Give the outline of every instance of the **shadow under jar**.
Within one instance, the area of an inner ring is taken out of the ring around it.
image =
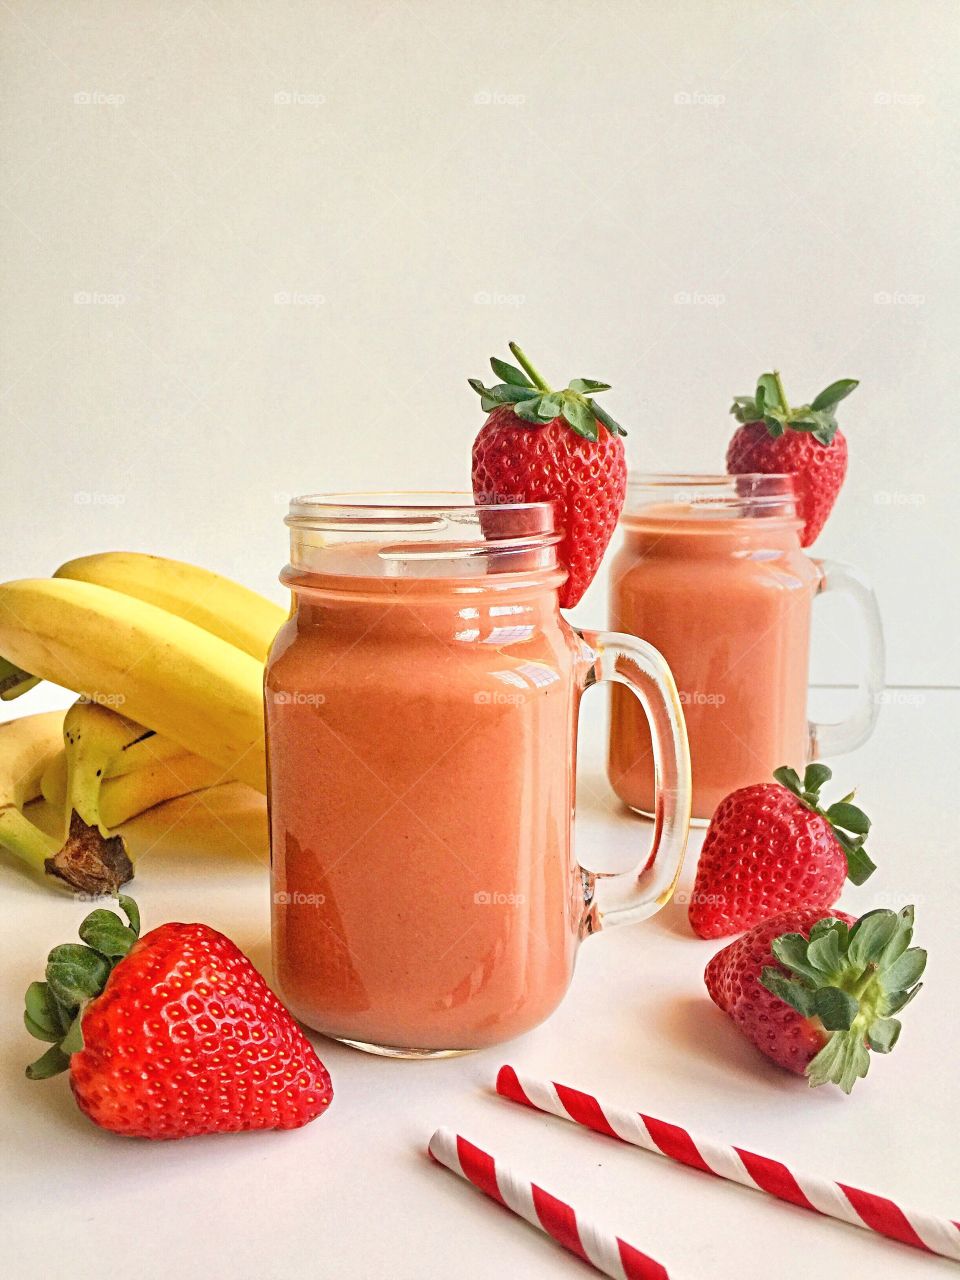
[[[293,610],[271,649],[265,679],[273,901],[272,928],[275,977],[286,1004],[309,1026],[361,1049],[405,1057],[439,1056],[482,1048],[518,1035],[544,1020],[559,1004],[571,979],[576,949],[583,937],[614,921],[643,919],[668,901],[679,873],[689,821],[689,762],[679,700],[669,671],[653,648],[631,637],[574,631],[560,614],[553,507],[545,503],[475,506],[470,495],[372,494],[298,498],[290,508],[291,558],[281,580],[292,590]],[[579,696],[590,683],[608,679],[630,685],[650,719],[657,786],[653,849],[635,872],[605,877],[580,868],[572,851]]]
[[[739,787],[770,780],[774,769],[785,764],[802,769],[811,759],[853,750],[871,735],[883,685],[883,631],[873,592],[854,569],[840,563],[810,558],[802,550],[791,476],[790,475],[651,475],[631,480],[621,521],[624,538],[610,568],[610,624],[644,637],[662,653],[674,673],[684,710],[692,762],[694,819],[708,821],[721,799]],[[868,640],[866,667],[853,713],[839,724],[815,724],[806,718],[812,599],[829,590],[849,593],[861,612]],[[655,795],[650,735],[632,700],[613,690],[607,775],[616,793],[632,809],[649,813]]]

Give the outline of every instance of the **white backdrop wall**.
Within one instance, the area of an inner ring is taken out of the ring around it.
[[[840,375],[863,379],[841,415],[853,456],[845,492],[817,551],[859,563],[875,581],[886,617],[893,684],[957,684],[957,472],[960,438],[954,402],[958,341],[956,84],[960,75],[956,4],[932,0],[579,3],[173,0],[8,0],[3,6],[2,370],[4,577],[46,574],[65,558],[101,548],[138,548],[194,559],[281,597],[274,577],[285,556],[284,505],[289,493],[325,489],[465,486],[479,407],[465,380],[516,337],[550,374],[610,380],[607,407],[628,426],[630,463],[654,470],[722,469],[730,399],[776,362],[798,401]],[[851,626],[840,608],[822,625],[814,669],[819,680],[848,680],[856,664]],[[603,619],[602,582],[576,612],[581,619]]]

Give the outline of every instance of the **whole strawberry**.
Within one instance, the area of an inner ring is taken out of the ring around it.
[[[26,1070],[31,1079],[43,1079],[69,1068],[76,1103],[95,1123],[120,1135],[159,1139],[244,1130],[298,1128],[322,1113],[333,1099],[329,1075],[294,1020],[240,950],[223,935],[203,924],[165,923],[139,939],[139,913],[132,899],[118,898],[129,924],[102,908],[88,915],[78,931],[85,944],[63,944],[50,951],[44,982],[32,983],[26,994],[25,1025],[33,1036],[51,1043],[51,1048]]]
[[[923,949],[911,947],[915,911],[910,905],[897,913],[887,909],[868,912],[858,920],[842,912],[828,914],[819,908],[792,909],[764,922],[716,954],[707,965],[704,978],[711,998],[730,1017],[761,1052],[789,1071],[806,1075],[812,1087],[832,1081],[847,1094],[870,1067],[869,1049],[885,1055],[894,1047],[902,1027],[895,1015],[916,995],[928,955]]]
[[[726,466],[729,474],[762,473],[768,474],[787,473],[793,475],[799,514],[804,523],[801,541],[805,548],[815,541],[830,514],[846,474],[847,462],[847,441],[837,426],[835,411],[838,404],[858,386],[858,380],[844,379],[831,384],[807,405],[792,408],[787,401],[779,371],[761,374],[754,397],[737,396],[730,411],[742,425],[734,434],[727,449]]]
[[[846,878],[861,885],[875,868],[864,847],[871,820],[851,801],[852,793],[825,810],[820,807],[820,788],[833,776],[829,767],[815,762],[807,767],[802,782],[794,769],[784,766],[773,772],[776,782],[755,784],[735,791],[721,801],[712,818],[702,848],[688,913],[691,926],[701,938],[730,936],[790,907],[827,908],[837,900]]]
[[[492,357],[490,364],[501,382],[489,388],[475,378],[469,380],[489,415],[473,446],[472,481],[476,499],[496,502],[553,501],[558,529],[564,533],[557,552],[568,576],[560,591],[560,606],[571,607],[578,602],[595,576],[618,520],[625,499],[627,470],[622,438],[626,432],[592,398],[609,386],[589,379],[573,379],[563,391],[552,391],[515,343],[508,344],[522,368]]]

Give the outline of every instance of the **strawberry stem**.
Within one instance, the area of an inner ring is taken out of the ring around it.
[[[789,418],[789,404],[787,400],[780,372],[775,369],[772,374],[779,396],[782,408],[785,414]]]
[[[511,341],[508,345],[511,352],[517,360],[521,367],[531,380],[536,388],[545,393],[550,393],[552,389],[543,378],[516,343]]]

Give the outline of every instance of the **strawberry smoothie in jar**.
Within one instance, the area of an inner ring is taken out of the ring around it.
[[[691,752],[694,818],[708,821],[720,800],[739,787],[770,780],[774,769],[785,764],[800,768],[811,759],[852,750],[872,734],[883,682],[883,645],[880,619],[873,593],[854,570],[836,563],[810,558],[802,551],[791,476],[750,474],[735,476],[647,476],[631,480],[621,521],[624,539],[610,569],[610,625],[643,637],[660,651],[674,672],[683,706]],[[861,610],[868,634],[868,659],[855,710],[846,721],[824,725],[808,722],[807,710],[811,607],[815,595],[831,590],[848,592]],[[627,805],[646,814],[651,811],[654,771],[649,734],[631,699],[613,690],[608,767],[612,787]]]
[[[293,612],[274,643],[265,678],[273,900],[273,949],[276,981],[286,1003],[309,1026],[361,1048],[394,1056],[433,1056],[478,1049],[524,1032],[550,1015],[568,988],[580,939],[614,921],[644,918],[669,899],[682,859],[689,813],[688,762],[681,710],[669,672],[654,650],[629,636],[574,632],[561,616],[553,509],[547,502],[476,506],[469,495],[344,495],[299,499],[290,506],[291,560],[281,578],[293,593]],[[599,678],[623,681],[643,700],[651,721],[661,823],[637,873],[599,878],[578,865],[572,849],[577,718],[581,693]]]

